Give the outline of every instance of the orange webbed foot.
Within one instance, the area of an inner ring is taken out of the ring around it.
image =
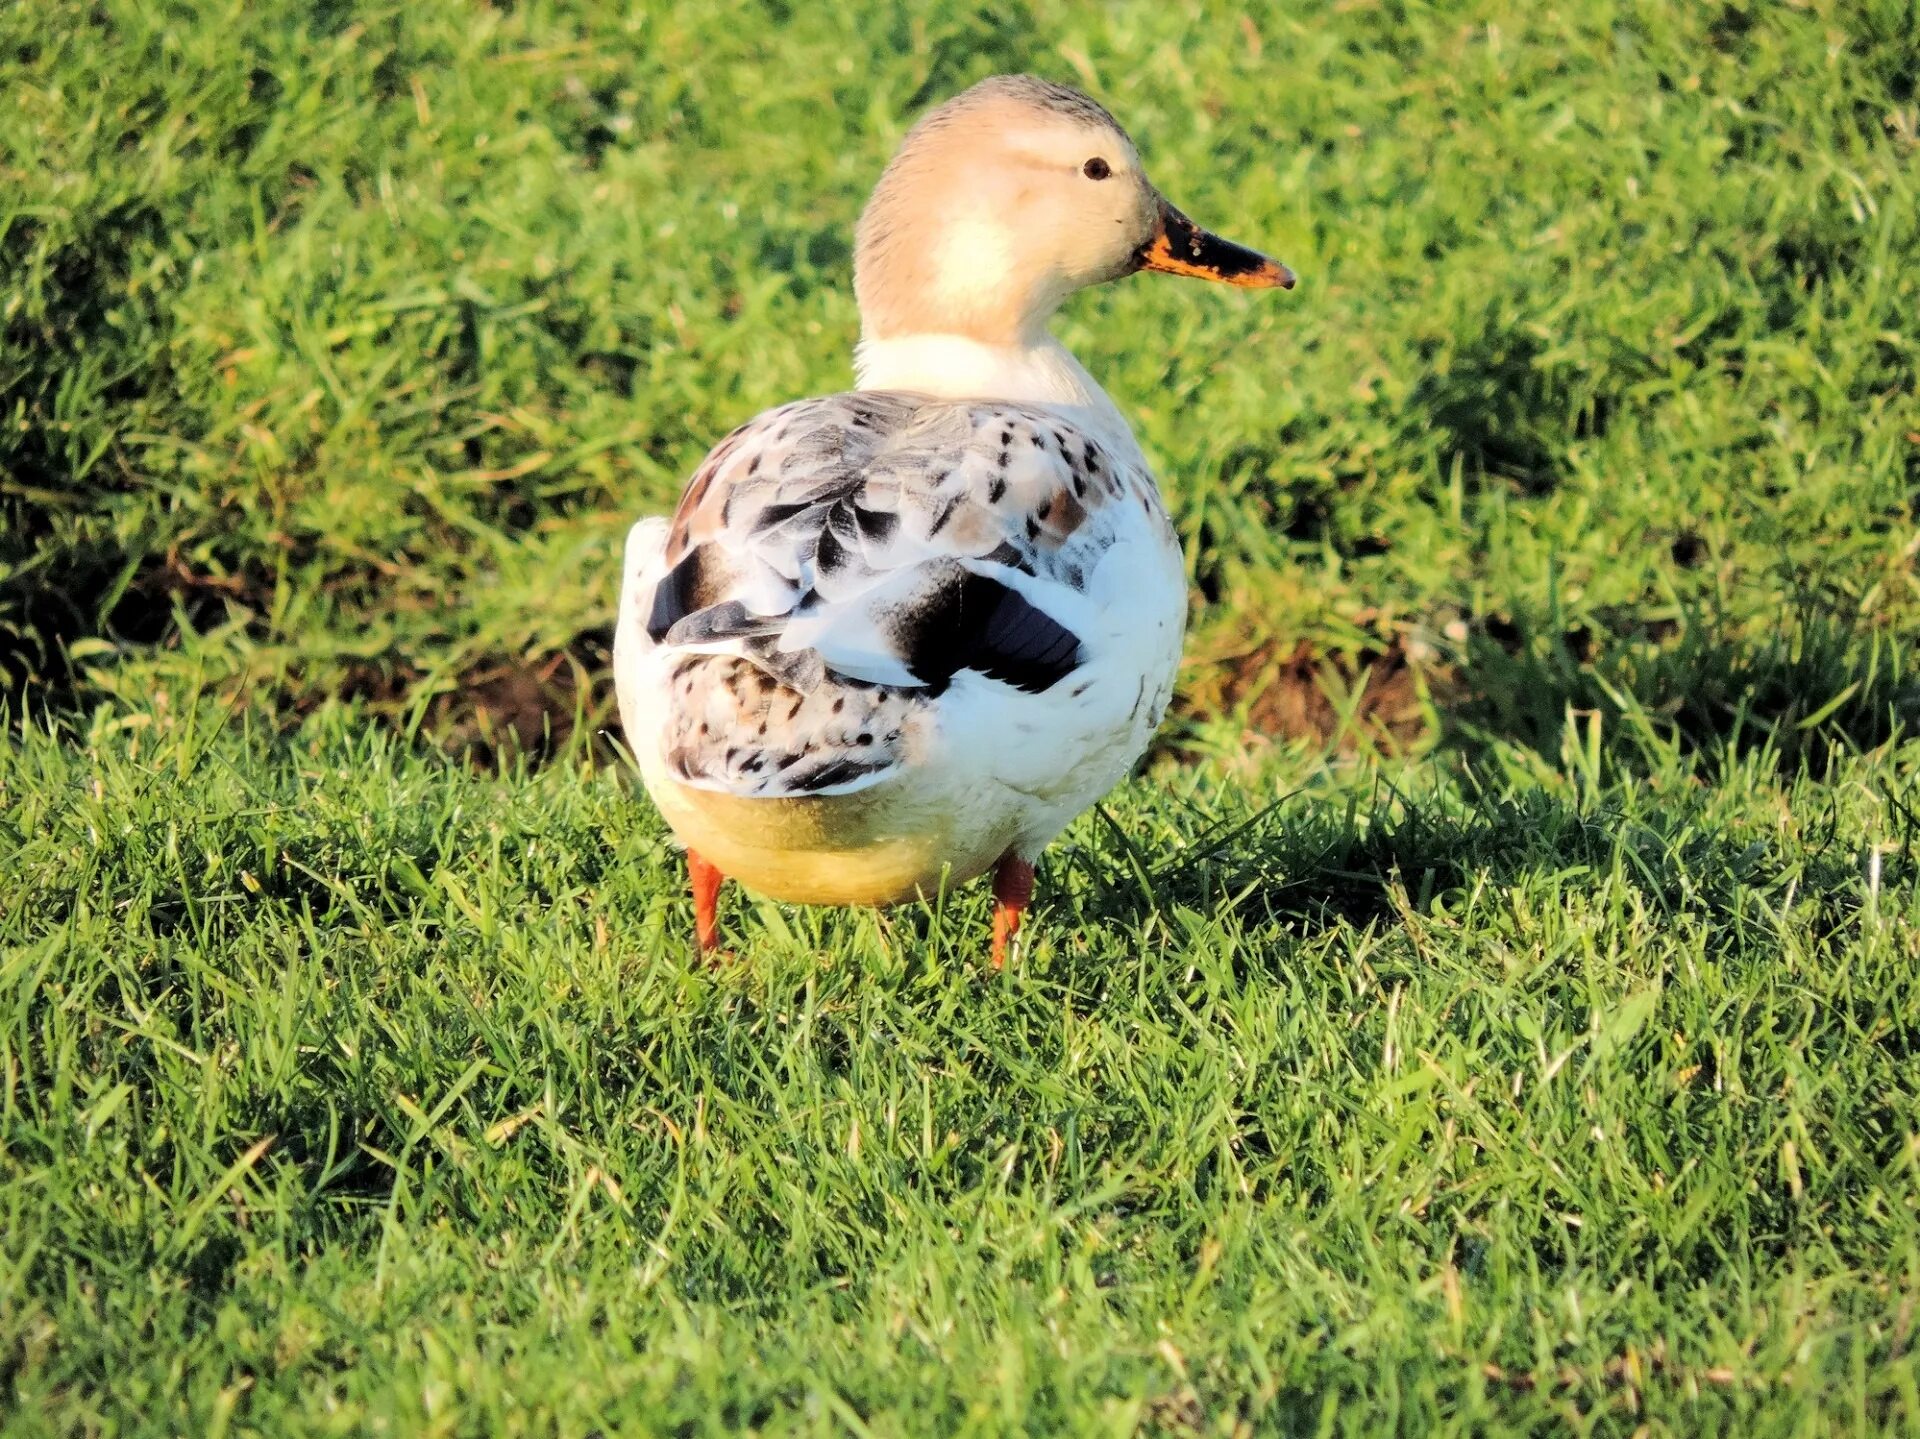
[[[687,852],[689,876],[695,912],[696,938],[701,955],[711,958],[724,957],[720,949],[720,937],[717,911],[719,895],[725,879],[724,874],[690,848]]]
[[[993,888],[995,903],[993,919],[991,965],[997,971],[1003,969],[1011,946],[1019,931],[1024,913],[1031,900],[1035,877],[1033,865],[1010,851],[1000,859],[994,871]]]

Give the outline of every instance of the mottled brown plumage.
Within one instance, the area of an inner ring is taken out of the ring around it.
[[[1016,583],[1015,576],[1074,587],[1109,544],[1123,507],[1144,505],[1171,538],[1149,477],[1056,413],[1004,403],[937,403],[915,396],[864,392],[806,401],[769,412],[727,437],[702,464],[671,521],[649,623],[655,642],[683,645],[732,643],[732,654],[691,654],[674,665],[674,714],[665,741],[671,771],[690,782],[761,795],[805,793],[862,782],[907,758],[909,739],[961,659],[1043,688],[1070,670],[1071,646],[1040,616],[1001,616],[1019,653],[1009,658],[945,623],[971,611],[981,626],[998,598],[979,582]]]

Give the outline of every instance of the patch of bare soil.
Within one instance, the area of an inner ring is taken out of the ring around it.
[[[609,758],[612,749],[597,732],[612,720],[609,656],[602,638],[589,634],[557,653],[537,658],[495,657],[463,674],[428,700],[418,729],[450,752],[479,768],[490,768],[504,758],[523,754],[539,763],[566,751],[581,726],[595,732],[592,743]],[[337,692],[341,698],[366,700],[372,708],[397,720],[411,715],[419,687],[430,678],[408,661],[369,662],[351,671]]]
[[[1326,649],[1305,641],[1268,640],[1243,651],[1202,659],[1190,672],[1188,685],[1176,702],[1176,714],[1197,721],[1236,716],[1249,732],[1274,739],[1337,742],[1343,750],[1372,746],[1407,748],[1426,736],[1429,727],[1421,685],[1431,687],[1443,676],[1418,669],[1401,638],[1395,638],[1355,651]]]
[[[1306,641],[1270,642],[1201,661],[1189,669],[1187,686],[1176,699],[1174,716],[1197,720],[1236,715],[1249,732],[1277,740],[1307,739],[1348,749],[1411,747],[1428,735],[1422,688],[1444,684],[1447,676],[1430,668],[1421,672],[1399,638],[1357,651],[1322,649]],[[490,767],[502,757],[520,752],[541,761],[565,750],[582,724],[597,731],[614,724],[608,651],[601,636],[583,636],[564,651],[533,661],[501,657],[469,672],[429,702],[421,731],[477,766]],[[347,693],[370,699],[377,708],[403,711],[426,676],[403,664],[368,667],[349,682]],[[1164,751],[1189,758],[1175,736]],[[613,753],[604,736],[596,735],[595,748]]]

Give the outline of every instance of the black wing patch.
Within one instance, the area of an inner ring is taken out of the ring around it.
[[[688,646],[777,634],[784,625],[785,617],[759,617],[752,615],[741,601],[730,600],[695,611],[675,621],[665,633],[664,643],[675,646]]]
[[[903,619],[897,638],[906,667],[936,695],[944,690],[958,671],[972,670],[1030,693],[1044,693],[1082,662],[1080,639],[1000,581],[955,565]]]
[[[815,793],[834,786],[845,784],[892,767],[895,762],[895,757],[890,754],[880,759],[868,762],[846,757],[833,758],[809,771],[793,775],[785,783],[786,791],[796,793]]]
[[[942,694],[958,671],[970,669],[1029,693],[1043,693],[1082,664],[1080,639],[1003,583],[950,561],[935,564],[929,585],[894,621],[893,639],[906,667],[931,695]],[[719,600],[728,579],[710,546],[696,546],[656,584],[646,630],[655,643],[690,645],[729,640],[764,640],[779,634],[790,615],[807,612],[817,596],[809,590],[786,616],[755,616],[739,600]],[[845,553],[831,526],[819,534],[816,566],[829,570]],[[791,664],[781,665],[756,645],[755,662],[770,673],[786,677]]]
[[[656,585],[645,631],[657,645],[679,621],[717,602],[725,591],[725,577],[715,563],[709,546],[701,545],[690,550]]]

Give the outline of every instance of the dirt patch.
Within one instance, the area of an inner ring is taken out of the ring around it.
[[[581,659],[568,650],[533,664],[517,661],[500,663],[466,677],[456,693],[438,695],[429,711],[429,727],[449,750],[479,763],[490,763],[502,753],[521,752],[544,759],[565,748],[582,722],[592,724],[595,686]]]
[[[1358,651],[1327,650],[1304,641],[1268,641],[1249,650],[1200,660],[1191,667],[1160,750],[1186,761],[1198,755],[1181,741],[1179,720],[1199,721],[1237,715],[1248,732],[1279,741],[1304,739],[1349,750],[1410,748],[1430,734],[1424,695],[1451,682],[1446,674],[1432,666],[1421,669],[1398,638]],[[604,759],[613,757],[613,746],[600,731],[618,726],[611,702],[610,649],[603,637],[587,634],[560,652],[533,661],[502,657],[475,668],[428,703],[420,731],[477,766],[488,767],[517,752],[539,761],[565,751],[582,725],[595,732],[593,743]],[[366,667],[349,685],[349,691],[400,717],[407,712],[425,675],[405,664]]]
[[[419,720],[419,732],[476,767],[489,768],[516,754],[543,762],[566,750],[583,727],[592,733],[591,743],[603,759],[613,758],[612,746],[599,732],[613,721],[608,646],[603,636],[592,633],[578,637],[563,650],[540,657],[489,657],[428,699]],[[363,663],[350,670],[334,693],[342,699],[359,699],[396,724],[411,724],[418,704],[418,691],[430,677],[409,661],[388,659]],[[310,711],[323,697],[313,694],[295,706],[300,713]]]
[[[1275,739],[1336,742],[1345,750],[1378,745],[1402,750],[1425,737],[1430,729],[1423,697],[1444,675],[1418,667],[1401,639],[1354,651],[1326,650],[1307,641],[1269,640],[1247,651],[1200,659],[1175,707],[1176,716],[1198,721],[1237,716],[1248,731]],[[1171,747],[1176,754],[1183,750],[1176,739]]]

